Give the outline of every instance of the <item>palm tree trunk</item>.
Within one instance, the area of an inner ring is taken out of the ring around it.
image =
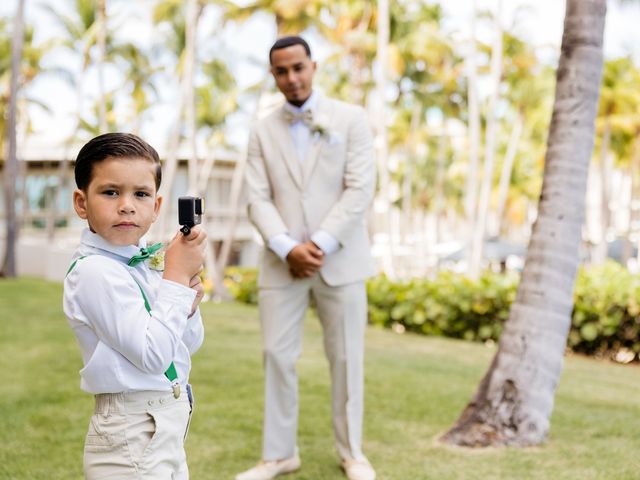
[[[631,173],[631,181],[632,185],[631,190],[629,221],[627,233],[627,242],[629,242],[629,250],[632,251],[632,246],[630,237],[632,232],[638,232],[638,222],[640,222],[640,128],[638,128],[636,132],[634,143],[630,169]],[[640,260],[640,236],[638,236],[638,245],[637,260]]]
[[[476,59],[476,1],[473,0],[473,4],[471,18],[471,37],[469,53],[466,59],[467,80],[468,110],[469,154],[469,166],[466,181],[464,205],[465,215],[467,223],[470,227],[475,223],[478,177],[480,134],[480,115],[478,101]]]
[[[106,115],[106,95],[104,77],[104,63],[106,56],[106,0],[98,0],[97,11],[97,46],[98,56],[96,64],[98,75],[99,99],[99,133],[106,133],[108,129]]]
[[[167,221],[169,214],[172,210],[172,189],[178,164],[178,150],[180,142],[180,130],[182,123],[183,101],[182,95],[180,95],[175,123],[173,125],[169,135],[169,139],[167,149],[167,154],[163,170],[163,180],[161,188],[161,194],[165,200],[164,205],[158,216],[158,220],[154,227],[155,232],[154,237],[161,240],[164,239],[167,233]]]
[[[218,270],[223,272],[227,265],[238,222],[240,203],[240,198],[242,191],[243,183],[248,157],[248,145],[245,145],[244,149],[239,157],[234,169],[231,185],[230,198],[230,213],[229,228],[222,244],[218,259]],[[249,127],[250,131],[259,117],[260,107],[262,99],[268,87],[269,76],[266,74],[261,83],[257,101],[255,109],[253,113]],[[220,293],[226,295],[226,293]]]
[[[609,150],[611,139],[611,125],[608,120],[605,120],[604,131],[603,129],[600,152],[600,178],[601,182],[600,223],[600,237],[594,250],[594,254],[592,259],[593,263],[603,263],[607,258],[608,253],[607,248],[607,234],[611,221],[611,212],[609,207],[611,198],[610,185],[612,168]]]
[[[627,226],[624,239],[621,262],[625,267],[632,256],[633,246],[631,239],[633,228],[637,219],[637,214],[634,207],[639,195],[640,185],[638,181],[638,160],[640,160],[636,151],[638,143],[637,137],[633,144],[634,146],[628,169],[628,174],[630,179],[629,214]]]
[[[490,197],[493,184],[493,175],[495,155],[495,144],[497,124],[496,113],[502,72],[503,44],[501,18],[502,2],[499,0],[496,18],[496,36],[491,59],[491,75],[494,86],[489,102],[487,112],[484,163],[483,174],[475,225],[472,234],[472,238],[469,273],[472,278],[477,278],[480,274],[488,213],[490,206]]]
[[[390,178],[387,166],[388,156],[388,143],[386,122],[387,118],[385,97],[387,64],[387,55],[389,40],[389,0],[378,0],[377,29],[377,57],[375,74],[378,105],[378,109],[376,117],[376,145],[378,164],[379,186],[378,203],[383,215],[383,223],[382,230],[388,233],[388,242],[382,256],[383,270],[389,277],[394,278],[394,239],[397,233],[392,231],[391,208],[389,197]]]
[[[434,203],[434,215],[436,224],[435,233],[436,233],[434,243],[437,244],[442,242],[443,223],[445,202],[445,196],[444,187],[447,145],[448,136],[447,134],[446,123],[443,123],[438,143],[437,161],[435,182]]]
[[[418,153],[418,147],[419,137],[418,132],[420,117],[422,110],[420,103],[416,103],[412,111],[408,136],[409,144],[407,153],[404,157],[405,169],[403,177],[402,190],[402,224],[403,228],[402,237],[402,242],[406,244],[409,240],[408,237],[411,232],[413,215],[412,202],[412,182],[414,167],[413,163]]]
[[[508,195],[510,182],[515,158],[522,134],[524,121],[522,113],[518,112],[515,121],[511,134],[505,155],[498,190],[498,202],[496,210],[496,218],[495,227],[493,233],[494,236],[499,236],[502,231],[504,212]]]
[[[448,443],[471,446],[508,445],[520,446],[540,444],[548,434],[556,387],[560,377],[573,304],[573,292],[579,259],[578,254],[585,207],[585,193],[590,159],[593,147],[594,129],[602,68],[602,44],[607,0],[568,0],[566,11],[560,59],[557,74],[556,94],[547,147],[543,185],[539,202],[538,217],[534,225],[521,282],[496,354],[476,393],[455,424],[441,439]]]
[[[214,241],[209,238],[207,248],[205,261],[206,271],[210,276],[214,286],[214,299],[226,299],[231,298],[224,285],[223,278],[223,267],[221,268],[216,258]],[[215,163],[215,142],[209,142],[206,157],[203,165],[199,172],[197,191],[198,196],[205,197],[209,180]]]
[[[163,239],[167,233],[167,222],[169,214],[172,210],[171,202],[173,185],[178,166],[178,152],[181,141],[181,134],[184,116],[189,131],[190,153],[188,164],[188,187],[191,193],[195,193],[197,186],[197,156],[196,148],[193,82],[193,72],[195,57],[195,34],[196,26],[191,23],[195,11],[196,21],[199,16],[198,0],[189,0],[186,11],[185,49],[183,53],[184,57],[184,67],[179,82],[179,91],[175,122],[169,135],[167,150],[167,156],[164,167],[161,192],[165,200],[165,206],[161,211],[154,229],[158,238]]]
[[[185,120],[188,132],[187,137],[189,144],[188,173],[188,189],[191,194],[196,194],[197,188],[197,164],[198,160],[197,151],[197,131],[195,111],[194,73],[196,61],[196,50],[197,24],[199,15],[198,10],[198,0],[188,0],[186,7],[186,31],[184,71],[184,80],[186,101],[185,102]]]
[[[13,277],[17,276],[16,259],[16,245],[18,237],[18,224],[16,214],[15,200],[19,169],[17,157],[17,135],[16,131],[17,117],[17,96],[24,38],[24,8],[25,0],[19,0],[13,24],[11,55],[11,66],[9,100],[6,127],[5,185],[6,224],[5,255],[0,276]]]

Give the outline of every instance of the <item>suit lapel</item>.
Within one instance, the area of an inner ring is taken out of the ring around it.
[[[303,185],[307,185],[311,177],[320,152],[328,139],[311,132],[310,143],[307,150],[307,154],[303,164],[302,173]],[[319,97],[317,101],[316,112],[314,112],[314,121],[317,121],[321,119],[321,123],[326,123],[326,125],[331,125],[330,118],[330,111],[327,99],[318,93]]]
[[[284,117],[282,106],[274,117],[275,121],[271,124],[274,131],[274,138],[278,139],[281,154],[286,165],[294,181],[300,189],[303,186],[301,165],[298,159],[298,155],[294,146],[289,127],[289,124]]]

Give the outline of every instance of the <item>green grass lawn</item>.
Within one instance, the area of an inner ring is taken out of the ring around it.
[[[549,442],[540,447],[521,450],[509,449],[468,450],[443,447],[433,440],[455,420],[474,391],[494,352],[481,345],[452,340],[406,335],[371,328],[367,331],[365,451],[377,470],[379,480],[565,479],[640,480],[640,368],[575,357],[568,358],[558,391]],[[0,281],[0,475],[0,479],[81,479],[82,446],[94,399],[79,390],[80,352],[61,309],[62,285],[31,279]],[[262,376],[259,326],[256,308],[239,304],[203,305],[207,336],[203,348],[195,355],[191,379],[198,400],[187,446],[192,479],[226,480],[253,464],[260,456],[262,407]],[[299,364],[301,406],[299,439],[303,468],[286,480],[330,480],[343,478],[336,459],[330,423],[329,380],[318,323],[311,315],[305,326],[305,348]]]

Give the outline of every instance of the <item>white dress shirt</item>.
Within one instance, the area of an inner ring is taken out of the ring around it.
[[[204,332],[199,309],[189,318],[196,293],[193,289],[162,278],[162,272],[149,269],[148,262],[144,261],[133,267],[127,265],[128,260],[147,244],[142,239],[139,246],[114,246],[88,229],[82,233],[81,243],[73,257],[77,262],[65,279],[64,286],[63,308],[80,345],[84,366],[80,371],[81,389],[93,394],[144,390],[171,391],[171,382],[163,375],[173,360],[179,381],[183,386],[187,383],[191,365],[190,356],[203,344]],[[146,311],[140,287],[144,292],[151,307],[151,315]]]
[[[311,130],[307,124],[300,120],[292,123],[289,128],[296,152],[300,163],[304,162],[312,136]],[[284,233],[273,236],[269,239],[268,244],[269,248],[273,251],[284,261],[291,250],[302,242],[292,238],[288,233]],[[336,252],[340,246],[338,240],[330,234],[322,230],[318,230],[311,235],[310,239],[315,244],[327,255]],[[312,112],[316,110],[318,96],[313,90],[311,95],[302,106],[298,107],[288,102],[284,104],[283,108],[295,113],[311,110]]]

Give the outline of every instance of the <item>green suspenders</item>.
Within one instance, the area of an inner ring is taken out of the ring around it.
[[[177,374],[175,366],[173,362],[171,362],[170,366],[164,373],[165,377],[171,382],[173,394],[176,399],[180,397],[180,385],[177,379]],[[143,298],[145,308],[149,315],[151,315],[151,308],[145,293],[141,286],[136,279],[132,275],[132,278],[138,286]],[[87,256],[82,256],[73,261],[66,274],[67,275],[71,272],[76,265],[78,261],[86,257]]]

